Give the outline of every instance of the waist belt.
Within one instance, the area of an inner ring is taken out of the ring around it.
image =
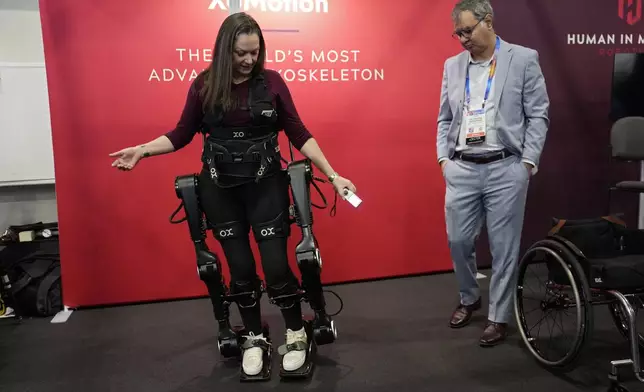
[[[208,167],[212,180],[217,183],[220,175],[228,175],[238,177],[253,178],[257,181],[267,174],[272,167],[275,167],[274,163],[281,160],[280,151],[277,138],[277,133],[264,139],[252,141],[248,140],[217,140],[209,136],[205,141],[202,160]]]
[[[514,155],[508,149],[504,149],[497,152],[493,152],[485,154],[470,154],[462,152],[456,152],[455,157],[460,160],[474,163],[479,164],[486,164],[498,161]]]

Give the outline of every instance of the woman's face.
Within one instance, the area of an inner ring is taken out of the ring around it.
[[[245,76],[250,75],[258,59],[260,48],[260,40],[258,35],[253,33],[254,34],[240,34],[236,40],[233,52],[233,65],[235,73],[241,76]]]

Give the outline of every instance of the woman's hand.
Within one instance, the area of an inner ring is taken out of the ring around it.
[[[344,190],[347,189],[351,190],[352,192],[356,193],[356,188],[353,183],[349,180],[343,177],[339,176],[338,176],[333,180],[332,184],[337,192],[344,200],[346,197],[345,193],[344,195]]]
[[[124,149],[110,154],[109,157],[116,157],[117,159],[112,163],[112,167],[116,167],[121,170],[132,170],[140,159],[144,156],[144,149],[139,147],[129,147]]]
[[[109,156],[118,158],[112,163],[112,167],[116,167],[122,170],[132,170],[140,159],[170,153],[175,151],[175,147],[167,136],[163,135],[147,143],[124,149],[110,154]]]

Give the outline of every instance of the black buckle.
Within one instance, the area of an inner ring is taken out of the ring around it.
[[[232,162],[234,163],[238,163],[243,162],[244,158],[244,154],[242,153],[233,153],[231,154]]]

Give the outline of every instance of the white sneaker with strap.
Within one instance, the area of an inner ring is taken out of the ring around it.
[[[282,366],[285,371],[293,371],[298,369],[305,363],[308,345],[307,335],[303,326],[300,330],[294,331],[287,329],[286,336],[286,342],[285,346],[280,347],[279,353],[283,355]]]
[[[264,350],[262,346],[266,347],[269,344],[263,334],[255,335],[251,331],[249,335],[244,335],[245,340],[242,346],[243,351],[242,366],[244,373],[250,376],[254,376],[258,374],[262,371]]]

